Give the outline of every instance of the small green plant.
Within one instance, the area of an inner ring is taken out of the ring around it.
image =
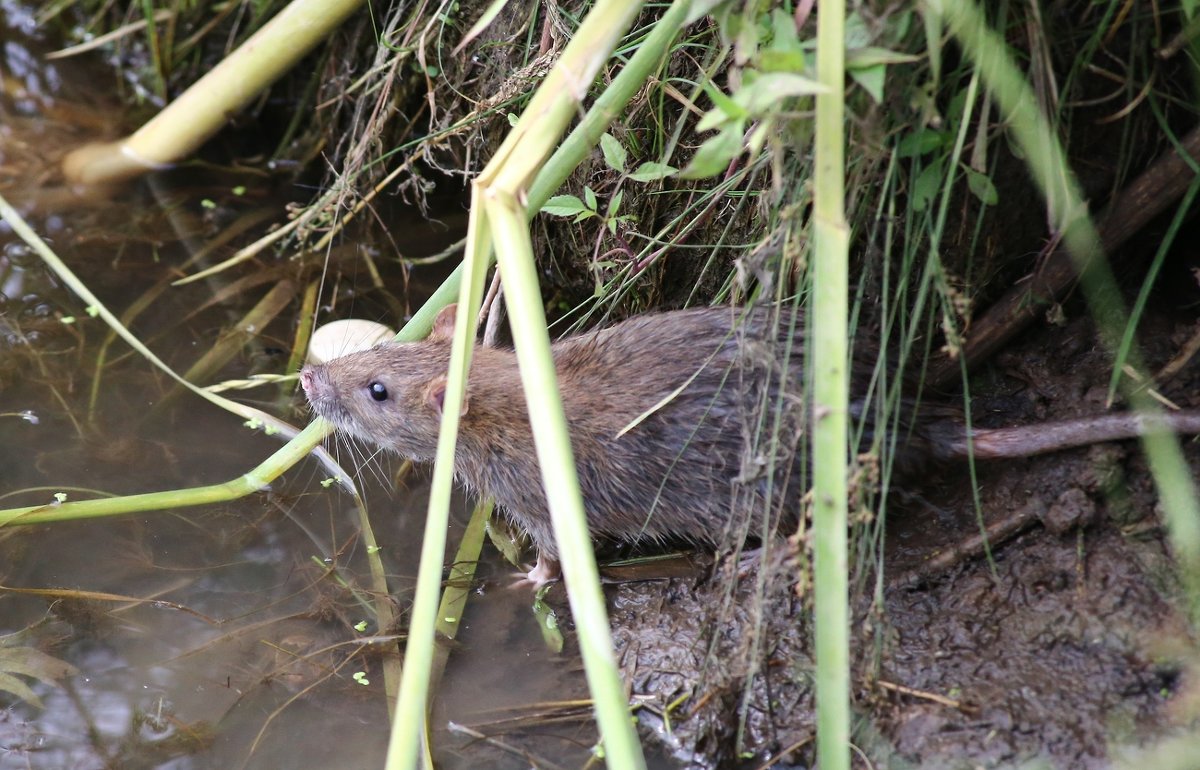
[[[600,144],[606,165],[621,176],[603,213],[601,213],[597,194],[587,185],[584,189],[584,199],[569,194],[552,196],[541,209],[541,212],[560,217],[574,217],[576,223],[595,217],[601,218],[603,225],[611,234],[616,235],[618,226],[637,221],[637,217],[631,214],[620,214],[623,197],[622,182],[626,179],[643,183],[660,180],[677,173],[677,169],[667,164],[651,161],[642,163],[632,173],[627,173],[628,153],[618,140],[609,133],[601,135]]]
[[[576,224],[593,217],[600,217],[605,228],[615,235],[619,224],[636,221],[636,217],[631,214],[619,214],[624,192],[619,190],[612,196],[603,214],[599,210],[598,197],[590,187],[585,187],[583,200],[574,195],[563,195],[555,196],[542,208],[542,212],[555,216],[574,217]]]
[[[947,165],[951,160],[959,128],[957,123],[952,123],[942,129],[927,127],[906,136],[897,144],[897,157],[905,159],[920,159],[925,163],[914,179],[910,193],[910,203],[913,211],[924,211],[941,192],[945,181]],[[984,205],[995,205],[999,198],[998,192],[990,177],[986,173],[960,161],[959,166],[965,177],[970,191]],[[950,115],[959,116],[964,112],[952,104]]]
[[[812,70],[815,40],[800,40],[795,16],[779,8],[751,17],[751,5],[737,12],[731,4],[716,15],[723,35],[734,46],[734,65],[729,72],[730,89],[728,95],[709,80],[702,85],[713,105],[696,126],[697,132],[717,131],[703,142],[679,176],[686,179],[710,177],[720,173],[747,150],[752,158],[759,154],[767,142],[782,134],[783,125],[800,136],[787,135],[789,143],[806,147],[811,140],[808,121],[794,121],[797,107],[811,111],[811,103],[796,100],[828,91],[825,87],[803,74]],[[845,20],[845,72],[877,104],[882,102],[888,65],[915,61],[917,57],[874,45],[876,35],[858,13],[851,13]],[[904,20],[889,29],[895,37],[902,38],[912,12],[903,13]]]

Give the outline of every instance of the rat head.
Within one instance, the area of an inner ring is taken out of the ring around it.
[[[339,357],[324,364],[305,366],[301,373],[301,383],[314,412],[328,420],[340,431],[414,459],[429,459],[435,453],[443,403],[456,306],[450,305],[439,312],[429,338],[417,343],[384,343],[367,350]]]

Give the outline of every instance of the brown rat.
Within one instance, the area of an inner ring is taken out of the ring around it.
[[[806,417],[800,352],[788,343],[802,334],[796,315],[786,312],[774,319],[769,309],[740,310],[726,307],[691,309],[639,316],[610,327],[566,338],[553,345],[557,376],[572,439],[589,528],[592,535],[626,541],[682,539],[711,544],[719,540],[729,521],[735,484],[761,475],[762,456],[747,464],[744,450],[757,406],[764,398],[782,406],[786,436],[798,443]],[[314,411],[346,433],[419,462],[434,459],[454,318],[452,305],[441,312],[428,339],[415,343],[387,343],[302,370],[301,382]],[[472,491],[493,497],[508,516],[532,536],[540,558],[528,578],[537,584],[557,576],[557,555],[514,351],[477,347],[473,356],[456,455],[456,475]],[[1010,428],[974,430],[971,438],[975,458],[1023,457],[1083,445],[1138,436],[1148,428],[1143,418],[1133,414],[1117,414]],[[942,417],[912,417],[902,425],[896,467],[902,470],[930,461],[967,458],[967,431],[944,412]],[[1200,412],[1180,412],[1164,417],[1165,428],[1180,433],[1200,433]],[[873,364],[867,358],[852,367],[852,392],[863,392]],[[775,477],[784,481],[804,475],[784,466]]]

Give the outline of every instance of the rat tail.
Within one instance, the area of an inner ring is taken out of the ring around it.
[[[1110,441],[1123,440],[1160,432],[1188,435],[1200,434],[1200,410],[1167,412],[1154,416],[1137,413],[1122,413],[998,429],[976,429],[971,433],[972,455],[980,459],[991,459],[1024,457]],[[961,425],[956,425],[952,436],[946,426],[940,426],[933,444],[944,459],[962,459],[968,457],[968,437]]]

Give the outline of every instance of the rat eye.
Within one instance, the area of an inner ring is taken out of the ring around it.
[[[366,387],[373,400],[380,402],[386,401],[389,396],[387,388],[381,383],[377,381],[371,383]]]

